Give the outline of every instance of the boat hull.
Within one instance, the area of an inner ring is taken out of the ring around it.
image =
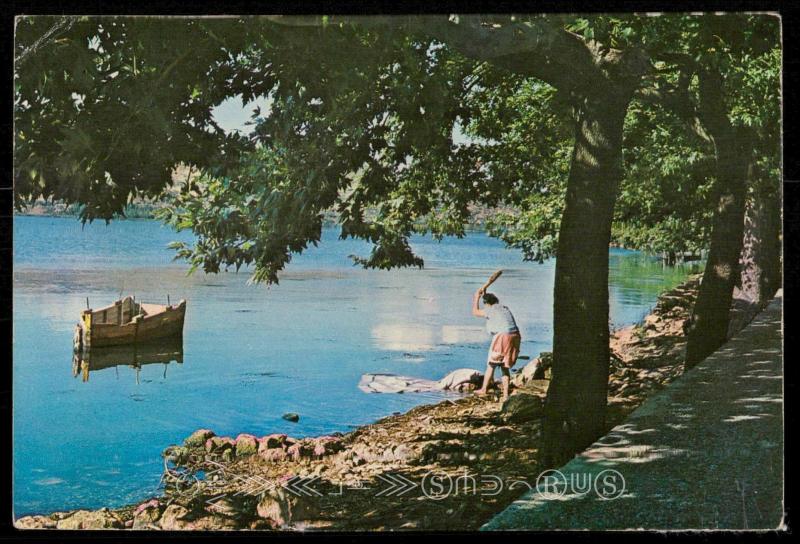
[[[183,299],[179,304],[172,306],[165,306],[159,311],[151,315],[142,315],[136,316],[126,323],[104,323],[97,319],[92,319],[92,313],[87,311],[80,325],[81,342],[83,349],[134,344],[182,335],[186,307],[186,303]]]

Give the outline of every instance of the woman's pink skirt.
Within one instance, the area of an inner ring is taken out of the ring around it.
[[[491,343],[487,362],[490,364],[501,364],[507,368],[511,368],[516,362],[520,352],[521,336],[517,331],[513,333],[497,333],[493,338]]]

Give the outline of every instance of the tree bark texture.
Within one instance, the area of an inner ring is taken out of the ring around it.
[[[570,174],[557,251],[554,294],[554,334],[552,379],[545,406],[543,463],[549,467],[558,466],[589,445],[604,433],[610,351],[609,342],[608,254],[614,205],[622,171],[622,135],[623,123],[629,100],[622,98],[615,101],[603,100],[586,100],[579,112]]]
[[[781,264],[780,197],[777,191],[755,191],[753,197],[746,202],[743,248],[741,259],[741,291],[746,298],[761,307],[769,302],[781,284]]]
[[[732,126],[726,112],[721,78],[719,73],[706,73],[701,76],[700,85],[701,114],[713,140],[716,158],[716,182],[717,206],[714,212],[708,258],[689,327],[685,366],[691,368],[719,348],[727,340],[733,291],[739,280],[740,269],[739,261],[743,245],[744,217],[748,172],[753,151],[749,128]]]

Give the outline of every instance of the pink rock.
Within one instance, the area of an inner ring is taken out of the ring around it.
[[[259,456],[265,460],[269,462],[278,462],[286,460],[288,456],[287,452],[282,448],[269,448],[267,449],[259,450]]]
[[[340,439],[332,436],[322,436],[314,440],[314,449],[313,454],[320,457],[325,455],[334,453],[341,450],[343,447]]]
[[[135,516],[143,511],[148,508],[155,507],[159,507],[160,505],[158,499],[152,499],[140,504],[135,508],[134,512],[134,516]]]
[[[304,451],[303,450],[302,444],[298,442],[299,443],[292,444],[286,451],[289,457],[296,461],[300,459],[303,455]]]
[[[245,440],[249,443],[252,441],[258,441],[257,437],[251,434],[245,433],[241,433],[235,438],[235,442],[237,443],[241,440]]]
[[[287,440],[287,435],[283,434],[276,433],[274,434],[266,435],[259,440],[260,446],[266,449],[271,448],[281,447]]]

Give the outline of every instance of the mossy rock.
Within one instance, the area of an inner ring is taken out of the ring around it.
[[[194,432],[188,437],[184,441],[184,445],[189,448],[193,448],[204,447],[207,440],[215,436],[215,434],[213,431],[206,429],[199,429]]]

